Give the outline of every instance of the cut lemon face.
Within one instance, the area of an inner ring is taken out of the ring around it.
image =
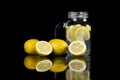
[[[73,59],[72,61],[71,59],[68,65],[70,69],[71,70],[75,72],[80,72],[85,70],[86,68],[86,61],[84,60],[77,59]]]
[[[38,41],[36,44],[36,53],[37,51],[38,55],[43,56],[47,56],[48,55],[52,52],[52,48],[51,44],[46,41]]]
[[[91,39],[90,38],[90,34],[89,30],[85,27],[81,27],[77,29],[75,33],[75,36],[76,40],[83,41]]]
[[[39,61],[36,65],[36,71],[39,72],[45,72],[49,70],[52,66],[52,61],[48,59],[43,60]]]
[[[86,44],[84,42],[80,41],[74,41],[72,42],[71,42],[68,48],[69,51],[72,55],[77,56],[84,55],[86,51]]]

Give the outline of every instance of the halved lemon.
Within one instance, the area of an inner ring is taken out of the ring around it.
[[[41,56],[45,56],[49,55],[52,51],[52,46],[49,42],[45,41],[38,41],[36,44],[36,50],[37,54]]]
[[[68,49],[71,54],[75,56],[80,56],[85,54],[86,50],[86,44],[84,42],[80,41],[74,41],[70,43]]]
[[[43,58],[43,59],[39,61],[36,65],[36,71],[39,72],[45,72],[49,70],[52,66],[52,61],[46,58]]]
[[[79,29],[78,27],[75,33],[75,39],[81,41],[85,41],[90,39],[90,31],[85,27],[80,27]]]
[[[80,72],[85,70],[86,68],[86,61],[83,59],[73,59],[71,60],[70,60],[68,65],[70,69],[71,70],[75,72]]]

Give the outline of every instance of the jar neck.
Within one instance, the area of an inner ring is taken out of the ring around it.
[[[87,18],[81,18],[83,19],[79,18],[72,18],[74,19],[70,18],[68,19],[69,25],[73,25],[78,24],[85,25],[87,22]]]
[[[82,12],[68,12],[68,18],[69,22],[71,22],[79,24],[83,24],[87,23],[88,16],[88,12],[84,12],[80,11]]]

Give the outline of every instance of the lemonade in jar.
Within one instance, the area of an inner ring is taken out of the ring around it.
[[[69,51],[72,55],[76,56],[85,55],[89,55],[90,53],[90,41],[91,37],[90,33],[91,31],[91,27],[88,20],[88,12],[84,12],[80,11],[81,12],[68,12],[68,21],[64,23],[64,26],[63,26],[65,29],[65,39],[66,41],[69,45]]]

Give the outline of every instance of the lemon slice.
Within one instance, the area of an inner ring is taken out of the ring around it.
[[[37,51],[38,55],[43,56],[47,56],[48,55],[52,52],[52,48],[51,44],[46,41],[38,41],[36,44],[36,53]]]
[[[77,29],[81,27],[83,27],[79,24],[75,24],[77,25],[67,26],[66,27],[66,37],[69,42],[75,41],[76,40],[75,35]]]
[[[74,41],[72,42],[71,42],[68,48],[69,51],[72,55],[77,56],[84,55],[86,51],[86,44],[84,42],[80,41]]]
[[[39,61],[36,65],[36,71],[39,72],[44,72],[48,71],[51,67],[52,65],[52,61],[48,59],[43,60]]]
[[[83,41],[91,39],[90,38],[90,34],[89,30],[85,27],[80,27],[79,29],[78,27],[75,33],[75,36],[76,40]]]
[[[73,32],[74,26],[67,26],[66,29],[66,37],[69,42],[75,41],[75,39],[76,41],[75,36],[73,36]]]
[[[86,61],[83,59],[79,60],[81,59],[73,59],[72,61],[71,59],[68,65],[70,69],[71,70],[75,72],[80,72],[85,70],[86,68]]]

